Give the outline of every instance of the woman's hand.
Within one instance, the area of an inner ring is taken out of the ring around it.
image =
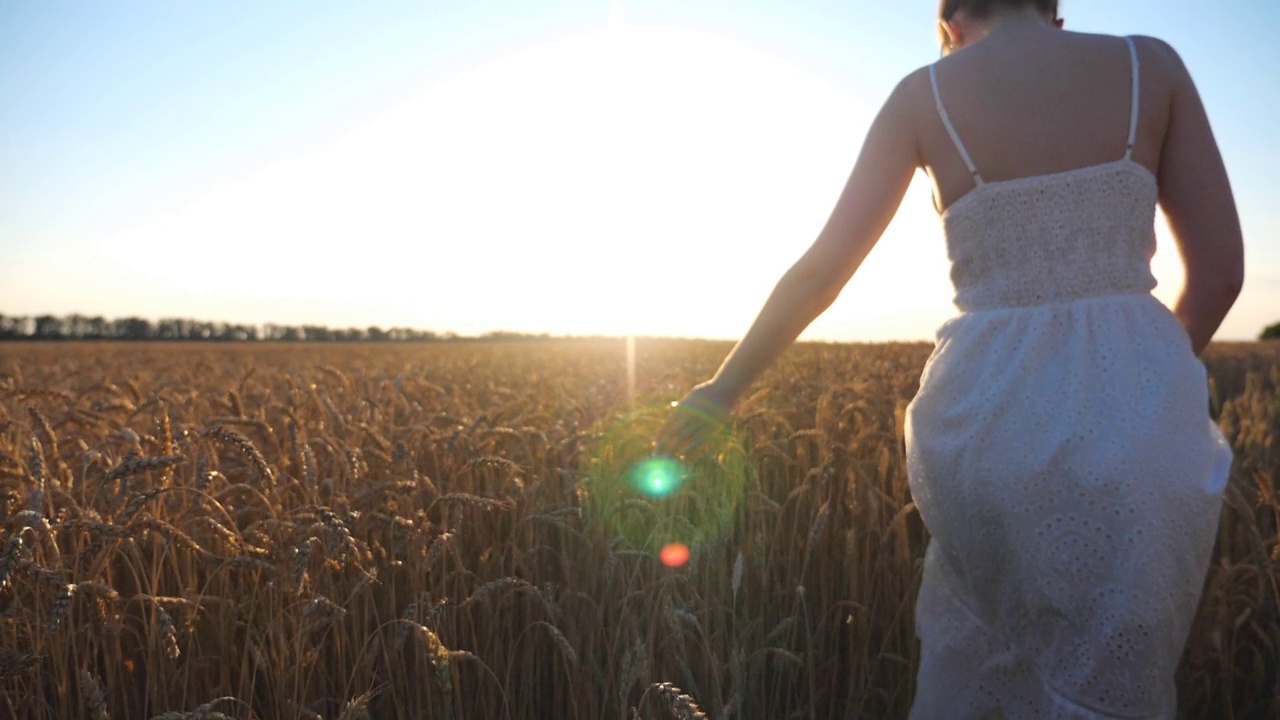
[[[737,399],[710,381],[696,386],[681,400],[673,405],[674,409],[655,438],[654,454],[672,457],[680,456],[695,447],[709,435],[729,423],[731,407]]]

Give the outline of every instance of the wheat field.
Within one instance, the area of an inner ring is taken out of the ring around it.
[[[630,385],[622,340],[400,345],[6,343],[0,359],[0,716],[14,718],[399,718],[475,720],[683,718],[799,720],[906,717],[917,659],[912,610],[927,536],[908,494],[901,421],[930,345],[797,345],[753,390],[721,444],[687,460],[688,482],[670,499],[628,496],[620,482],[670,401],[712,372],[729,347],[721,343],[641,340]],[[1207,352],[1214,415],[1237,452],[1206,592],[1179,674],[1180,718],[1280,718],[1280,500],[1280,343],[1216,345]],[[687,563],[671,569],[654,552],[664,529],[681,528],[692,552]]]

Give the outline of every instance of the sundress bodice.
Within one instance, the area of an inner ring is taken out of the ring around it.
[[[957,306],[962,312],[1038,305],[1114,295],[1149,293],[1156,283],[1149,266],[1155,250],[1154,220],[1157,186],[1150,171],[1129,159],[1060,173],[982,184],[947,208],[942,218]]]

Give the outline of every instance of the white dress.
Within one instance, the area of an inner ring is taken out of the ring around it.
[[[984,718],[1084,719],[1176,717],[1174,676],[1207,573],[1232,452],[1209,417],[1206,374],[1177,318],[1150,294],[1157,184],[1153,174],[1130,158],[1138,113],[1138,58],[1129,39],[1134,74],[1129,149],[1121,160],[1067,172],[984,184],[948,119],[933,78],[939,113],[979,186],[948,208],[942,217],[960,314],[943,325],[906,419],[908,466],[914,500],[931,534],[915,616],[922,654],[912,720]]]

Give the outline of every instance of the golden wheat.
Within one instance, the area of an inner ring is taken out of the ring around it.
[[[714,457],[689,459],[689,482],[669,499],[641,498],[608,486],[631,453],[644,453],[653,420],[683,389],[714,371],[726,344],[638,341],[634,396],[628,387],[623,343],[603,341],[395,346],[9,344],[0,364],[0,713],[7,717],[270,718],[679,718],[903,718],[910,704],[918,655],[911,612],[927,536],[906,483],[902,420],[930,346],[798,345],[744,400],[729,443]],[[1214,414],[1237,453],[1205,595],[1178,675],[1180,716],[1250,720],[1280,716],[1280,442],[1280,344],[1216,345],[1206,354]],[[688,537],[691,558],[679,569],[660,563],[652,531]]]

